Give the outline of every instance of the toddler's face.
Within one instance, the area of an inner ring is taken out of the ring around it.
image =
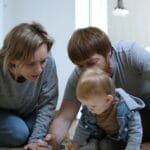
[[[112,103],[112,100],[109,99],[108,95],[98,96],[100,95],[96,95],[94,96],[89,98],[85,100],[86,99],[82,100],[84,99],[80,100],[82,99],[79,100],[83,105],[87,107],[89,111],[93,113],[98,114],[98,115],[103,113],[104,112],[109,108]]]

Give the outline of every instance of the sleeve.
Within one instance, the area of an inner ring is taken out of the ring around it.
[[[132,68],[136,68],[137,74],[140,74],[141,76],[141,80],[140,78],[141,85],[140,89],[141,89],[142,96],[141,98],[146,102],[148,100],[150,100],[150,89],[149,91],[150,83],[150,62],[149,64],[150,60],[150,52],[145,50],[144,47],[141,46],[136,43],[132,43],[131,47],[130,56],[129,54],[131,65],[134,67]]]
[[[67,82],[63,98],[63,100],[77,100],[76,95],[76,88],[77,84],[80,74],[80,72],[78,68],[75,68],[69,78]]]
[[[132,62],[130,63],[135,65],[135,68],[139,68],[136,70],[140,70],[136,73],[141,74],[141,87],[143,94],[142,99],[145,100],[150,100],[150,89],[149,91],[150,83],[150,62],[149,64],[150,60],[150,52],[144,49],[145,48],[141,46],[136,43],[133,43],[132,46],[131,56],[132,56],[130,61]]]
[[[90,136],[90,130],[89,132],[83,124],[82,125],[81,117],[76,128],[75,133],[73,138],[73,142],[76,143],[80,144],[80,146],[84,146],[87,142],[87,140]]]
[[[50,58],[50,63],[47,63],[47,70],[43,78],[44,78],[44,80],[41,87],[40,92],[38,103],[37,112],[37,116],[35,122],[35,123],[32,134],[31,135],[29,138],[28,143],[31,143],[37,141],[37,139],[43,139],[47,133],[48,129],[49,126],[52,121],[57,103],[58,95],[58,81],[56,67],[54,59],[51,56]]]
[[[114,51],[114,61],[116,61],[116,68],[118,69],[117,74],[114,78],[116,86],[116,87],[120,87],[120,86],[126,90],[131,94],[135,96],[139,97],[145,102],[149,103],[148,100],[150,100],[150,89],[149,91],[150,83],[150,52],[146,50],[144,50],[146,49],[135,42],[126,41],[120,40],[122,41],[116,42],[113,45],[115,50]]]
[[[125,149],[126,150],[139,150],[141,149],[142,137],[143,132],[142,128],[141,119],[140,115],[138,111],[132,111],[128,116],[128,136],[127,145]]]

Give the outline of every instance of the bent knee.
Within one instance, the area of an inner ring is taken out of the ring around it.
[[[15,147],[22,146],[26,143],[29,136],[29,129],[26,127],[27,128],[23,127],[15,127],[17,128],[13,128],[7,132],[4,133],[6,134],[0,133],[0,146]]]

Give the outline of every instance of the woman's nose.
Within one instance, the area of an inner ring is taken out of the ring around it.
[[[39,63],[36,67],[36,69],[35,69],[38,74],[42,72],[43,68],[44,67],[40,64]]]

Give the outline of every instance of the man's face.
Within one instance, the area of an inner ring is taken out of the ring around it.
[[[111,76],[113,71],[113,66],[111,53],[110,51],[105,59],[105,57],[101,55],[96,53],[89,58],[85,60],[75,64],[79,67],[79,68],[81,71],[82,72],[89,68],[97,67],[101,69],[107,73]]]

